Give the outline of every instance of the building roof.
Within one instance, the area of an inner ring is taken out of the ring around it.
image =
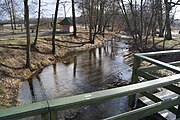
[[[71,18],[66,18],[68,17],[65,18],[60,22],[57,24],[64,25],[73,25],[72,20]]]

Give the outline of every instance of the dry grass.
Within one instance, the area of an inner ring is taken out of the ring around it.
[[[78,34],[78,38],[74,39],[71,35],[67,34],[61,35],[57,35],[56,38],[56,55],[52,55],[51,50],[52,46],[51,45],[51,36],[39,37],[37,44],[36,49],[31,49],[31,68],[29,69],[25,68],[26,56],[26,39],[24,38],[19,38],[15,40],[8,40],[0,41],[0,73],[0,105],[1,108],[12,106],[14,106],[18,104],[17,98],[18,92],[18,88],[19,84],[21,81],[30,79],[35,75],[39,73],[43,68],[49,65],[53,64],[59,60],[64,56],[70,53],[81,51],[83,51],[101,46],[111,35],[107,35],[104,39],[102,36],[97,36],[95,42],[95,44],[88,44],[88,34],[85,32]],[[31,44],[32,43],[34,39],[32,36],[31,40]]]
[[[172,37],[174,38],[171,40],[166,40],[165,43],[165,49],[179,49],[180,47],[180,35],[176,35]],[[156,45],[158,48],[162,48],[163,46],[164,38],[160,38],[156,37],[155,39],[156,43]]]

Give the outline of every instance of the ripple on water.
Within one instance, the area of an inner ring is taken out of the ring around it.
[[[44,69],[38,76],[34,77],[31,82],[24,81],[20,86],[19,99],[22,104],[40,101],[69,96],[101,90],[106,89],[106,85],[111,82],[119,80],[130,80],[132,71],[130,67],[124,61],[123,55],[128,51],[128,45],[122,42],[109,42],[108,44],[100,48],[94,49],[83,53],[72,58],[68,57],[72,60],[66,60],[66,62],[60,62],[54,65],[49,66]],[[76,120],[82,119],[87,120],[100,119],[124,112],[128,110],[127,103],[127,97],[123,97],[117,99],[108,101],[102,104],[96,105],[90,105],[85,107],[81,107],[77,109],[68,110],[64,112],[60,112],[59,117],[64,119],[73,116],[75,117],[72,119],[78,119]]]

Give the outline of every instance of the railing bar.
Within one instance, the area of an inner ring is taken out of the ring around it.
[[[41,120],[49,120],[48,115],[48,113],[42,113],[41,116]]]
[[[141,70],[147,72],[158,71],[156,70],[165,69],[163,67],[154,65],[152,66],[150,66],[138,68],[138,70]],[[179,66],[180,65],[180,61],[175,61],[177,62],[172,62],[168,63],[168,64],[176,66]]]
[[[155,102],[158,102],[163,101],[163,100],[152,94],[148,92],[141,92],[143,93],[139,93],[144,96],[145,96],[151,100]],[[178,114],[178,110],[174,107],[170,108],[168,110],[175,114]]]
[[[57,111],[52,111],[50,112],[51,116],[50,120],[58,120],[58,116]]]
[[[143,71],[139,69],[139,70],[136,71],[136,74],[139,76],[144,78],[148,80],[159,79],[159,77],[151,74]]]
[[[141,71],[143,70],[138,70],[137,73],[138,75],[144,78],[150,80],[157,79],[160,77],[158,77],[146,72]],[[163,87],[175,93],[180,95],[180,87],[173,85],[167,85],[169,86],[165,86]]]
[[[3,120],[16,119],[14,118],[18,119],[22,118],[27,117],[38,115],[44,113],[48,113],[48,106],[46,101],[42,101],[44,102],[39,102],[25,105],[14,107],[6,109],[0,111],[0,120]]]
[[[165,88],[179,95],[180,95],[180,87],[173,85],[169,85],[164,87]]]
[[[180,80],[180,74],[176,75],[175,75],[158,79],[153,81],[154,82],[149,81],[141,83],[139,83],[131,85],[118,88],[111,89],[102,91],[85,94],[75,96],[71,97],[63,98],[55,100],[51,100],[47,101],[50,103],[51,110],[56,110],[60,108],[60,110],[61,110],[72,107],[77,106],[87,105],[99,102],[102,102],[106,100],[124,96],[131,95],[136,93],[141,92],[155,88],[163,86],[166,86],[170,84],[179,82]],[[41,107],[40,109],[35,108],[37,109],[31,109],[24,111],[19,111],[14,109],[14,111],[11,108],[7,110],[0,111],[0,116],[0,118],[4,118],[8,116],[9,116],[8,118],[12,117],[17,116],[22,118],[22,116],[28,117],[29,116],[41,113],[45,112],[47,112],[47,105],[42,111]],[[30,105],[33,106],[34,104],[38,104],[39,103],[34,103]],[[1,114],[5,111],[6,111],[6,112],[5,114]],[[7,112],[9,110],[14,112],[8,112]],[[27,114],[29,115],[26,115]]]
[[[135,56],[134,57],[133,69],[132,76],[130,83],[131,84],[138,83],[139,79],[137,74],[136,73],[137,70],[140,66],[141,62],[139,58]],[[136,106],[136,102],[137,104],[136,99],[137,101],[136,97],[137,98],[136,94],[132,95],[130,95],[128,101],[129,99],[128,103],[129,109],[134,109]]]
[[[176,98],[173,98],[163,101],[155,103],[151,105],[150,105],[137,109],[118,115],[104,119],[105,120],[134,120],[146,117],[147,116],[148,116],[163,110],[166,109],[167,109],[180,104],[180,96]]]
[[[137,55],[135,55],[142,59],[146,61],[150,62],[154,64],[165,68],[174,72],[179,73],[180,73],[180,68],[177,67],[166,63],[160,61],[149,57]]]
[[[180,74],[178,74],[176,75],[170,76],[162,78],[156,80],[139,83],[130,85],[117,88],[105,90],[104,91],[94,92],[86,94],[78,95],[75,96],[62,98],[53,100],[49,100],[49,104],[51,108],[51,110],[63,110],[69,108],[81,106],[85,105],[89,105],[91,104],[103,102],[107,100],[116,98],[120,97],[134,94],[145,91],[160,87],[169,85],[173,83],[176,83],[180,81]]]
[[[161,78],[156,80],[139,83],[126,86],[118,88],[111,89],[102,91],[85,94],[69,97],[57,99],[55,100],[49,100],[49,105],[51,110],[61,110],[69,108],[74,106],[78,106],[87,105],[99,102],[102,102],[106,100],[115,98],[128,95],[134,94],[136,93],[146,91],[155,88],[168,85],[174,83],[176,83],[180,81],[180,74],[176,75],[174,75],[169,77]],[[26,117],[37,114],[42,112],[44,110],[40,109],[38,113],[37,110],[23,111],[18,111],[17,107],[15,108],[10,108],[6,110],[1,111],[0,114],[0,119],[6,119],[11,118],[18,117],[22,114],[25,118]],[[33,106],[34,106],[39,103],[34,103],[30,105]],[[48,112],[47,107],[46,107],[44,112]],[[21,106],[21,107],[25,107],[28,105],[23,105],[25,106]],[[10,113],[7,111],[11,111]],[[35,109],[36,107],[32,108]],[[29,114],[30,113],[32,114]],[[22,116],[21,117],[22,119]]]
[[[179,119],[180,119],[180,103],[178,106],[178,113],[176,114],[176,118]]]
[[[170,54],[176,53],[180,53],[180,50],[169,50],[167,51],[161,51],[155,52],[141,53],[137,53],[137,55],[141,55],[150,56],[159,55],[168,54],[172,53]]]

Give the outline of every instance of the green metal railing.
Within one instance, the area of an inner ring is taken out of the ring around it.
[[[174,50],[172,51],[155,52],[149,53],[143,53],[135,54],[134,59],[134,63],[132,77],[131,84],[126,86],[116,88],[100,91],[84,94],[68,97],[57,99],[40,102],[15,107],[6,109],[0,111],[0,120],[18,119],[37,115],[41,115],[41,120],[46,120],[50,119],[53,120],[57,120],[58,118],[57,112],[59,111],[77,107],[82,106],[86,106],[92,104],[101,103],[108,100],[118,98],[124,96],[129,96],[129,104],[130,108],[134,108],[131,111],[118,115],[107,118],[104,120],[133,120],[145,117],[166,109],[170,110],[172,112],[176,115],[178,120],[180,116],[180,107],[176,108],[173,106],[180,105],[180,95],[175,98],[171,98],[166,100],[162,100],[147,92],[156,88],[163,87],[176,93],[176,94],[180,94],[180,88],[174,84],[180,82],[180,68],[176,67],[180,65],[180,62],[166,63],[151,58],[151,56],[158,55],[176,53],[180,53],[180,50]],[[155,103],[147,106],[136,109],[134,109],[136,103],[136,94],[139,93],[149,98],[155,102]],[[175,75],[159,78],[151,73],[161,69],[165,69],[170,70],[176,73]],[[140,67],[141,61],[146,61],[154,64],[154,66]],[[139,77],[142,77],[147,80],[143,82],[139,82]]]

